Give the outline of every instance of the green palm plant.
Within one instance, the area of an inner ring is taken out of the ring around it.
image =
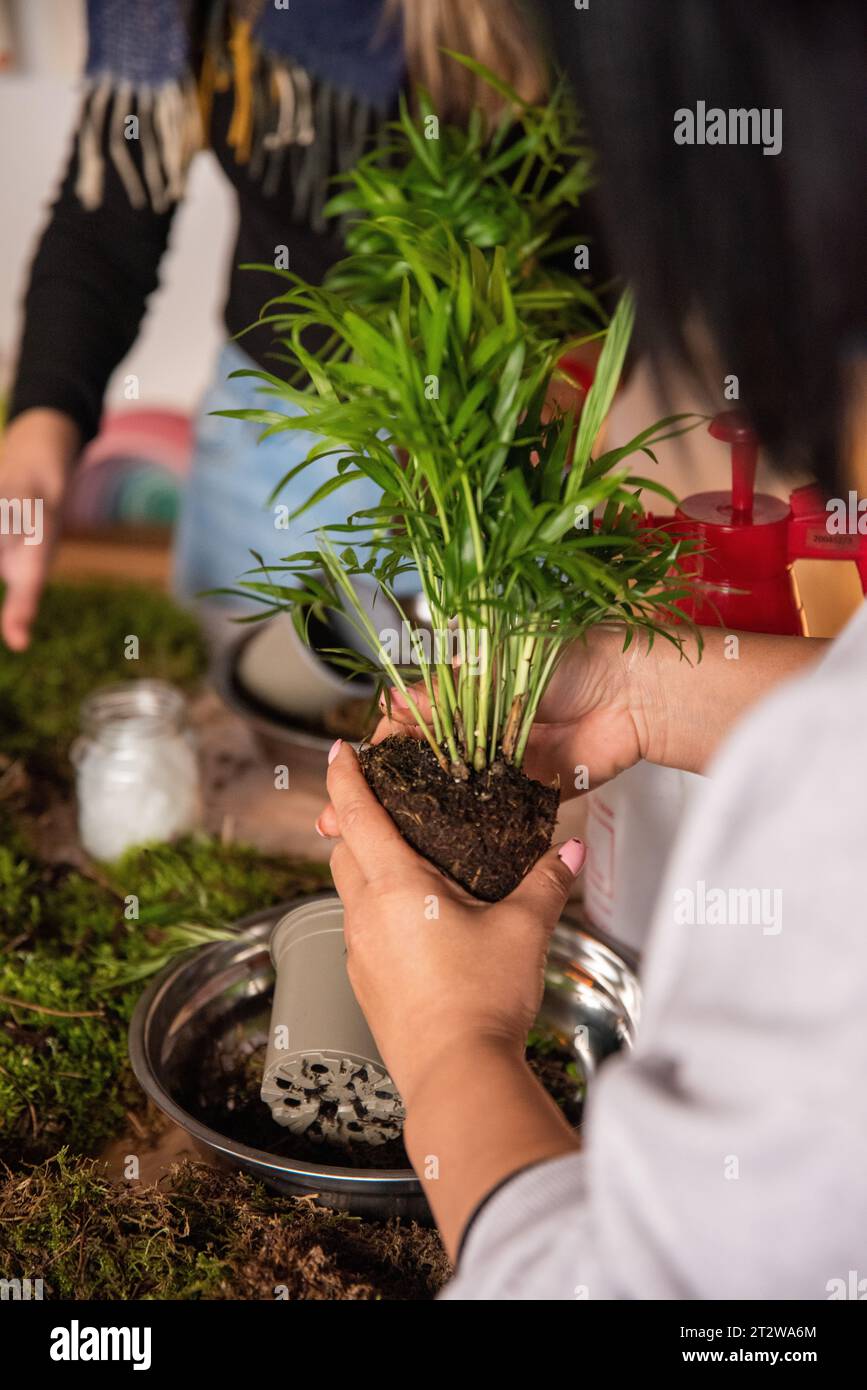
[[[424,89],[418,93],[418,116],[414,116],[402,99],[398,120],[386,127],[385,137],[357,166],[338,180],[346,185],[327,205],[331,215],[345,219],[347,256],[329,275],[329,286],[352,298],[357,307],[389,309],[407,269],[400,250],[408,237],[430,232],[443,249],[447,229],[457,242],[488,251],[499,248],[515,290],[518,313],[545,314],[549,328],[569,337],[581,329],[594,332],[603,326],[605,315],[588,273],[576,274],[572,254],[579,236],[582,202],[594,184],[594,155],[584,140],[580,115],[565,83],[558,83],[545,105],[530,105],[488,68],[468,57],[454,53],[450,55],[496,89],[504,103],[503,117],[491,133],[479,112],[474,112],[465,126],[447,125],[442,128]]]
[[[593,155],[583,138],[580,116],[565,84],[558,84],[545,105],[529,104],[485,66],[462,54],[453,57],[495,88],[504,102],[502,118],[491,132],[478,111],[464,125],[441,125],[423,88],[418,91],[419,114],[415,117],[401,98],[399,119],[388,124],[370,152],[351,170],[334,181],[345,186],[330,201],[325,211],[342,224],[347,255],[327,273],[326,287],[350,301],[365,317],[389,315],[409,266],[404,250],[423,242],[445,252],[449,235],[461,245],[499,253],[512,286],[516,312],[524,319],[544,320],[548,332],[564,339],[600,337],[605,330],[606,314],[590,275],[575,268],[575,245],[592,243],[592,235],[581,232],[582,204],[594,184]],[[255,327],[270,325],[278,335],[286,330],[287,301],[281,295],[265,305]],[[294,368],[294,382],[305,382],[307,371],[277,347],[271,355]],[[250,263],[244,269],[275,274],[295,284],[295,276],[268,264]],[[330,335],[319,355],[326,356],[342,347],[339,335]]]
[[[307,636],[310,619],[338,609],[355,628],[361,650],[332,650],[329,655],[351,672],[366,672],[401,694],[428,749],[431,777],[459,787],[488,815],[497,780],[513,794],[540,701],[568,644],[599,622],[620,621],[629,639],[639,629],[677,643],[669,624],[687,590],[680,569],[681,543],[647,524],[641,496],[648,491],[675,500],[664,486],[631,472],[628,459],[692,425],[691,417],[672,416],[643,431],[626,446],[594,455],[594,445],[619,381],[634,319],[631,297],[624,294],[610,322],[594,382],[578,418],[545,407],[564,350],[563,327],[587,322],[587,288],[566,275],[548,282],[534,246],[532,270],[515,252],[524,232],[506,246],[482,247],[430,207],[395,213],[386,188],[367,171],[353,183],[353,208],[363,214],[354,251],[319,288],[288,274],[289,288],[267,305],[262,317],[275,327],[284,358],[307,378],[307,388],[270,373],[252,372],[298,413],[269,409],[229,413],[260,422],[265,434],[302,429],[316,434],[317,443],[280,485],[294,484],[316,458],[335,457],[334,475],[294,510],[295,518],[355,479],[370,479],[382,493],[379,503],[319,531],[313,548],[248,572],[240,587],[270,611],[289,610],[300,633]],[[542,826],[519,827],[519,844],[504,845],[509,864],[500,888],[512,887],[551,839],[557,794],[543,807]],[[377,628],[352,584],[359,575],[375,582],[400,615],[409,646]],[[428,633],[413,627],[402,602],[410,575],[431,614]],[[418,815],[394,815],[409,840],[426,852]],[[303,345],[309,329],[325,330],[326,346],[314,356]],[[369,755],[364,767],[381,800],[390,802]],[[479,873],[456,871],[451,861],[443,866],[478,892]],[[376,248],[373,273],[359,263],[361,244]],[[413,159],[422,157],[407,132]]]

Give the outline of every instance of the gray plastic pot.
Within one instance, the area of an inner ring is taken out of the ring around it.
[[[375,683],[370,677],[356,676],[349,683],[345,670],[331,663],[320,651],[304,642],[297,632],[289,613],[279,613],[262,625],[238,650],[237,677],[243,689],[270,708],[291,718],[318,724],[324,711],[350,696],[361,698],[374,695]],[[375,583],[354,576],[352,584],[356,597],[375,631],[400,630],[401,618],[397,609]],[[346,647],[378,662],[380,657],[375,646],[362,639],[346,616],[339,612],[331,612],[321,635],[323,646]]]
[[[336,895],[300,906],[281,919],[273,930],[270,946],[276,978],[261,1095],[276,1122],[308,1137],[379,1144],[400,1135],[404,1114],[401,1101],[387,1071],[354,994],[347,972],[342,903]]]
[[[274,977],[268,946],[275,924],[300,902],[271,906],[236,923],[237,935],[176,956],[146,987],[135,1010],[128,1035],[133,1069],[146,1094],[212,1161],[235,1166],[287,1195],[308,1197],[336,1209],[379,1220],[395,1215],[421,1220],[430,1218],[419,1180],[403,1160],[362,1167],[337,1162],[333,1152],[321,1162],[289,1156],[268,1146],[256,1149],[215,1128],[202,1112],[202,1087],[212,1084],[214,1043],[230,1055],[267,1045]],[[578,1067],[592,1090],[597,1067],[605,1065],[608,1056],[632,1045],[640,1010],[640,990],[632,968],[608,946],[566,920],[554,930],[546,972],[546,988],[539,1022],[572,1042]]]

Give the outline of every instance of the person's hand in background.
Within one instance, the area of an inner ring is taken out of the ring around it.
[[[409,1156],[420,1176],[431,1178],[427,1192],[445,1239],[452,1248],[476,1203],[510,1172],[576,1147],[577,1141],[561,1113],[532,1076],[524,1060],[527,1035],[539,1010],[547,945],[584,858],[584,847],[574,839],[544,855],[516,890],[499,904],[476,901],[411,849],[369,789],[351,746],[338,742],[332,750],[327,783],[340,840],[331,857],[332,876],[343,903],[349,976],[384,1060],[408,1110],[405,1135]],[[439,1155],[437,1175],[425,1174],[425,1158],[432,1153]]]
[[[57,537],[64,494],[71,468],[80,448],[80,433],[70,417],[54,409],[31,409],[14,418],[0,441],[0,496],[5,504],[4,525],[0,533],[0,578],[5,586],[0,613],[0,636],[8,648],[17,651],[26,649]],[[11,518],[17,509],[28,530],[11,526]]]

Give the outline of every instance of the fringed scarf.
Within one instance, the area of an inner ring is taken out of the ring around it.
[[[304,186],[317,186],[316,209],[324,202],[332,146],[339,150],[340,168],[348,168],[360,156],[374,118],[380,119],[394,101],[404,76],[403,45],[399,26],[383,27],[381,0],[161,0],[88,0],[89,46],[84,110],[79,133],[77,195],[85,208],[96,208],[102,200],[106,149],[133,205],[163,211],[182,196],[188,167],[195,152],[208,142],[214,93],[232,89],[235,98],[227,140],[238,163],[248,165],[252,177],[264,179],[266,192],[276,187],[284,154],[290,147]],[[141,159],[138,168],[129,150],[131,127],[140,143]]]

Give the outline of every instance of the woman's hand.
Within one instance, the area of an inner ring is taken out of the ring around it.
[[[547,784],[558,778],[563,801],[602,784],[647,755],[651,682],[646,653],[638,641],[624,652],[622,629],[598,627],[567,648],[541,702],[526,750],[523,769],[530,776]]]
[[[529,739],[523,766],[527,774],[548,785],[558,778],[563,800],[597,787],[640,760],[693,772],[703,772],[726,736],[742,716],[781,681],[801,673],[819,659],[828,644],[821,639],[701,629],[701,660],[696,634],[685,629],[677,634],[684,642],[684,652],[659,635],[651,647],[645,634],[638,633],[624,649],[624,629],[614,625],[596,627],[567,648],[543,699]],[[391,690],[390,713],[382,719],[372,738],[375,743],[392,734],[421,736],[398,691]],[[321,834],[334,836],[337,832],[333,808],[327,805],[317,822]],[[429,704],[423,687],[414,687],[413,695],[424,717],[429,717]]]
[[[639,641],[623,652],[623,629],[598,627],[568,648],[544,697],[529,740],[523,766],[528,775],[548,785],[559,779],[562,800],[567,800],[606,781],[647,755],[651,691],[655,685]],[[374,744],[393,734],[421,737],[420,731],[398,690],[390,691],[390,713],[384,715],[371,739]],[[331,838],[339,834],[334,808],[329,803],[317,819],[319,834]],[[423,684],[412,688],[413,697],[425,719],[430,719],[430,705]],[[587,777],[578,775],[586,767]]]
[[[651,711],[658,705],[653,665],[640,638],[624,653],[622,628],[597,627],[567,649],[543,699],[530,736],[523,766],[528,775],[549,785],[558,777],[563,801],[585,790],[599,785],[648,754]],[[371,740],[375,744],[392,734],[421,735],[398,690],[391,690],[391,712],[381,720]],[[326,835],[335,835],[336,826],[330,806],[319,817],[319,830]],[[416,686],[412,693],[424,717],[429,718],[430,706],[423,686]],[[582,768],[587,768],[587,779],[577,776]]]
[[[351,746],[337,742],[328,774],[328,788],[340,840],[330,859],[333,878],[344,905],[349,974],[357,996],[395,1083],[409,1106],[428,1073],[447,1052],[491,1044],[520,1058],[540,1004],[547,944],[584,857],[583,846],[575,840],[547,853],[510,897],[495,905],[476,901],[410,848],[368,787]]]
[[[568,647],[545,694],[529,740],[523,768],[543,783],[559,775],[563,800],[596,787],[642,759],[663,766],[700,773],[705,771],[721,743],[748,710],[783,680],[802,672],[818,660],[828,645],[823,640],[758,633],[737,633],[715,628],[672,630],[683,643],[683,649],[658,634],[651,646],[647,634],[638,631],[625,649],[623,627],[601,625]]]
[[[500,1182],[521,1168],[575,1150],[576,1136],[524,1063],[525,1038],[539,1011],[547,943],[584,857],[584,847],[575,839],[545,855],[513,894],[499,904],[483,904],[469,897],[411,849],[369,789],[352,748],[338,741],[331,752],[328,787],[340,842],[331,856],[332,875],[343,902],[349,976],[384,1060],[406,1106],[405,1142],[410,1159],[423,1184],[449,1251],[454,1254],[471,1211]]]
[[[80,447],[79,430],[68,416],[52,409],[33,409],[22,412],[9,426],[0,445],[0,495],[7,501],[22,506],[22,516],[31,526],[30,536],[21,531],[0,533],[0,577],[6,584],[0,616],[0,635],[10,649],[18,651],[27,647],[58,531],[63,498],[70,469]]]

